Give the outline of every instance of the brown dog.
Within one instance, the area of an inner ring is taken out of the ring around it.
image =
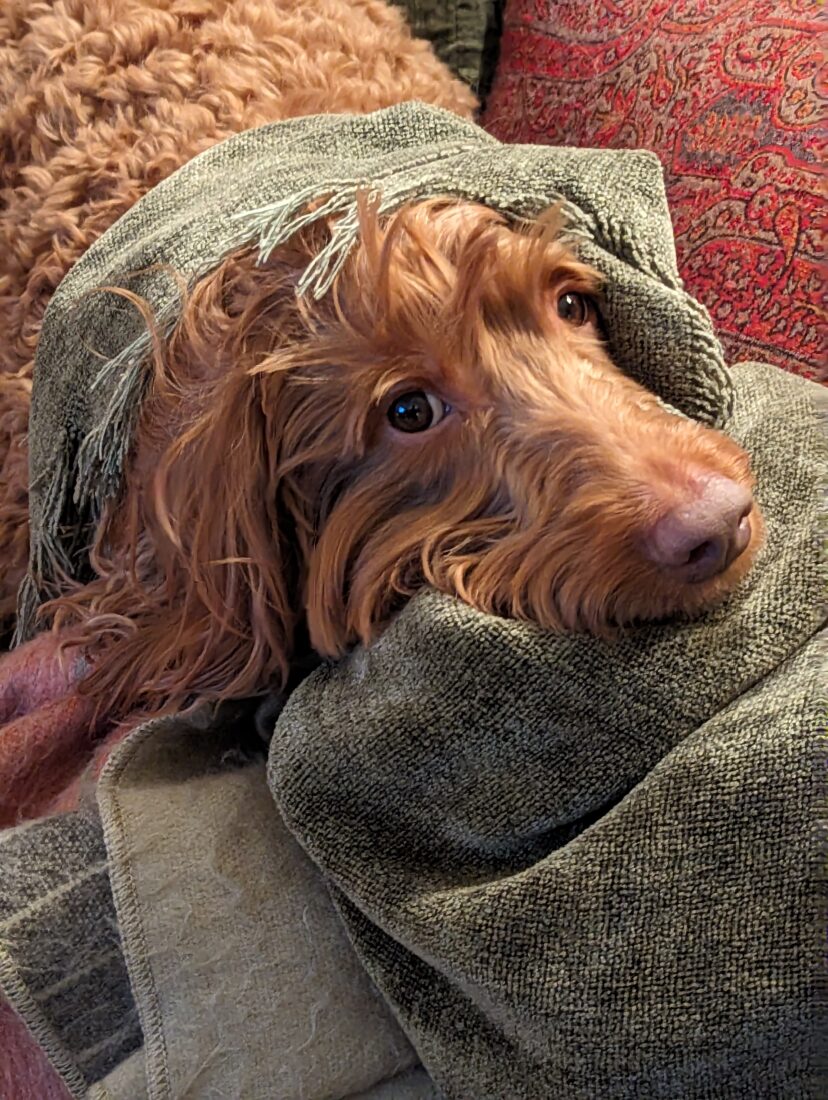
[[[366,200],[362,207],[360,243],[321,302],[295,297],[296,279],[325,242],[326,227],[306,229],[259,267],[251,250],[234,254],[194,289],[172,338],[155,348],[155,383],[145,409],[123,503],[103,519],[91,559],[99,578],[51,604],[51,620],[88,648],[95,666],[86,687],[115,709],[177,707],[194,698],[254,695],[286,680],[298,633],[306,628],[315,651],[335,656],[355,641],[370,641],[404,599],[428,584],[490,612],[530,620],[552,629],[608,633],[616,624],[696,612],[727,595],[750,567],[761,529],[746,455],[725,436],[672,414],[614,367],[601,340],[598,278],[557,239],[554,218],[520,228],[483,206],[431,199],[381,219]],[[157,180],[221,137],[266,121],[317,111],[367,111],[413,97],[470,114],[472,101],[423,46],[407,37],[398,15],[379,0],[140,2],[83,3],[64,0],[23,28],[43,4],[12,4],[2,120],[7,204],[0,220],[8,255],[0,319],[12,337],[4,368],[22,375],[6,391],[6,481],[0,496],[0,547],[10,545],[21,523],[20,409],[41,316],[58,279],[95,237]],[[23,564],[18,555],[5,577],[8,592]]]

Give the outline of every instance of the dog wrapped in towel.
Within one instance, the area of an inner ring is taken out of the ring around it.
[[[727,371],[706,314],[679,286],[658,161],[646,153],[501,146],[472,126],[438,110],[407,104],[366,118],[308,118],[243,134],[208,151],[148,195],[86,254],[56,294],[45,323],[35,379],[32,425],[32,569],[21,596],[21,637],[34,632],[36,605],[61,574],[83,574],[88,542],[103,509],[118,494],[147,377],[142,363],[149,344],[138,316],[95,288],[128,282],[150,305],[162,331],[175,322],[181,279],[195,283],[229,251],[255,239],[266,253],[313,217],[340,216],[329,246],[307,272],[299,291],[322,294],[356,238],[356,192],[371,186],[387,211],[418,197],[453,194],[526,218],[561,200],[580,255],[604,275],[604,320],[613,360],[680,414],[722,427],[750,452],[767,536],[755,567],[730,600],[694,621],[632,626],[611,639],[557,634],[481,613],[435,591],[416,595],[375,643],[313,671],[277,711],[267,771],[232,747],[250,745],[252,716],[165,716],[132,733],[105,767],[98,798],[115,910],[140,1023],[146,1060],[138,1075],[151,1096],[205,1095],[210,1081],[245,1082],[245,1097],[367,1095],[370,1083],[390,1079],[384,1097],[541,1100],[553,1097],[775,1098],[817,1096],[821,1069],[816,1042],[820,953],[816,862],[820,632],[824,618],[819,495],[824,445],[808,384],[755,363]],[[304,1040],[268,1014],[276,992],[288,988],[274,958],[298,960],[312,1022],[337,979],[355,992],[333,998],[382,1034],[382,1073],[312,1091],[281,1075],[277,1062],[310,1063],[321,1033],[314,1023]],[[28,973],[7,962],[0,985],[26,1020],[40,1020],[24,990]],[[62,1071],[76,1095],[130,1095]],[[307,934],[283,950],[283,934],[308,919],[302,890],[314,898]],[[323,912],[325,882],[342,924]],[[369,975],[390,1013],[360,984]]]
[[[295,283],[298,294],[322,299],[330,290],[359,237],[359,194],[373,196],[378,217],[423,199],[447,197],[487,206],[514,219],[532,219],[559,203],[568,224],[566,235],[604,280],[602,310],[612,363],[656,392],[671,408],[718,427],[730,410],[731,383],[705,310],[682,290],[677,273],[660,166],[652,153],[504,146],[467,121],[443,110],[409,102],[366,116],[318,116],[259,127],[211,147],[152,189],[86,251],[54,293],[43,323],[37,351],[29,434],[31,567],[20,591],[18,640],[32,635],[37,607],[61,579],[85,574],[90,543],[106,505],[118,496],[145,394],[150,387],[152,342],[145,318],[149,311],[159,340],[173,331],[182,307],[182,289],[195,286],[234,252],[257,245],[263,263],[308,225],[330,223],[330,236]],[[118,287],[131,297],[105,292]]]
[[[277,724],[268,764],[271,787],[287,824],[326,876],[354,946],[445,1096],[453,1098],[776,1098],[820,1096],[817,1003],[824,931],[818,924],[817,813],[824,780],[817,733],[824,721],[824,664],[819,662],[824,577],[818,559],[820,441],[806,388],[770,368],[748,363],[734,371],[734,412],[728,427],[752,453],[768,527],[768,545],[751,579],[726,606],[694,623],[641,627],[612,642],[547,635],[531,627],[482,615],[438,593],[414,599],[378,643],[312,675],[292,695]]]

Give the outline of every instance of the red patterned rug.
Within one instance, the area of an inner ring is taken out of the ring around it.
[[[662,158],[675,230],[680,270],[689,290],[708,306],[730,362],[748,359],[767,360],[806,377],[825,379],[824,267],[825,195],[823,170],[826,97],[818,83],[822,61],[819,36],[825,29],[811,0],[511,0],[506,9],[500,61],[483,123],[497,138],[513,142],[650,148]]]

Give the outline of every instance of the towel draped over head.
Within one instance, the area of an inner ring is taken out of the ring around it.
[[[20,593],[18,639],[33,633],[37,607],[58,575],[77,576],[84,569],[91,531],[106,503],[118,494],[148,376],[145,364],[150,343],[144,320],[119,295],[89,292],[108,287],[128,288],[145,299],[162,333],[174,326],[181,304],[182,280],[192,286],[234,250],[253,244],[264,258],[305,224],[324,218],[336,218],[329,244],[307,268],[298,292],[323,295],[358,237],[357,195],[364,188],[377,193],[381,212],[391,212],[412,200],[447,195],[482,203],[518,218],[529,218],[560,201],[582,259],[598,268],[605,280],[604,318],[614,362],[678,410],[712,424],[724,424],[731,408],[731,385],[706,310],[681,289],[659,160],[648,152],[502,145],[475,125],[444,111],[414,101],[365,116],[314,116],[268,125],[236,135],[199,155],[153,189],[94,243],[61,282],[47,310],[37,351],[30,428],[31,496],[31,567]]]

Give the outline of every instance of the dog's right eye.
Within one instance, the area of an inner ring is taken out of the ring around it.
[[[450,407],[435,394],[422,390],[414,390],[397,396],[390,405],[387,414],[390,424],[398,431],[409,433],[423,432],[437,425],[450,411]]]
[[[562,319],[577,327],[584,326],[589,320],[594,320],[596,312],[594,303],[589,297],[581,293],[570,291],[559,295],[557,302],[557,312]]]

